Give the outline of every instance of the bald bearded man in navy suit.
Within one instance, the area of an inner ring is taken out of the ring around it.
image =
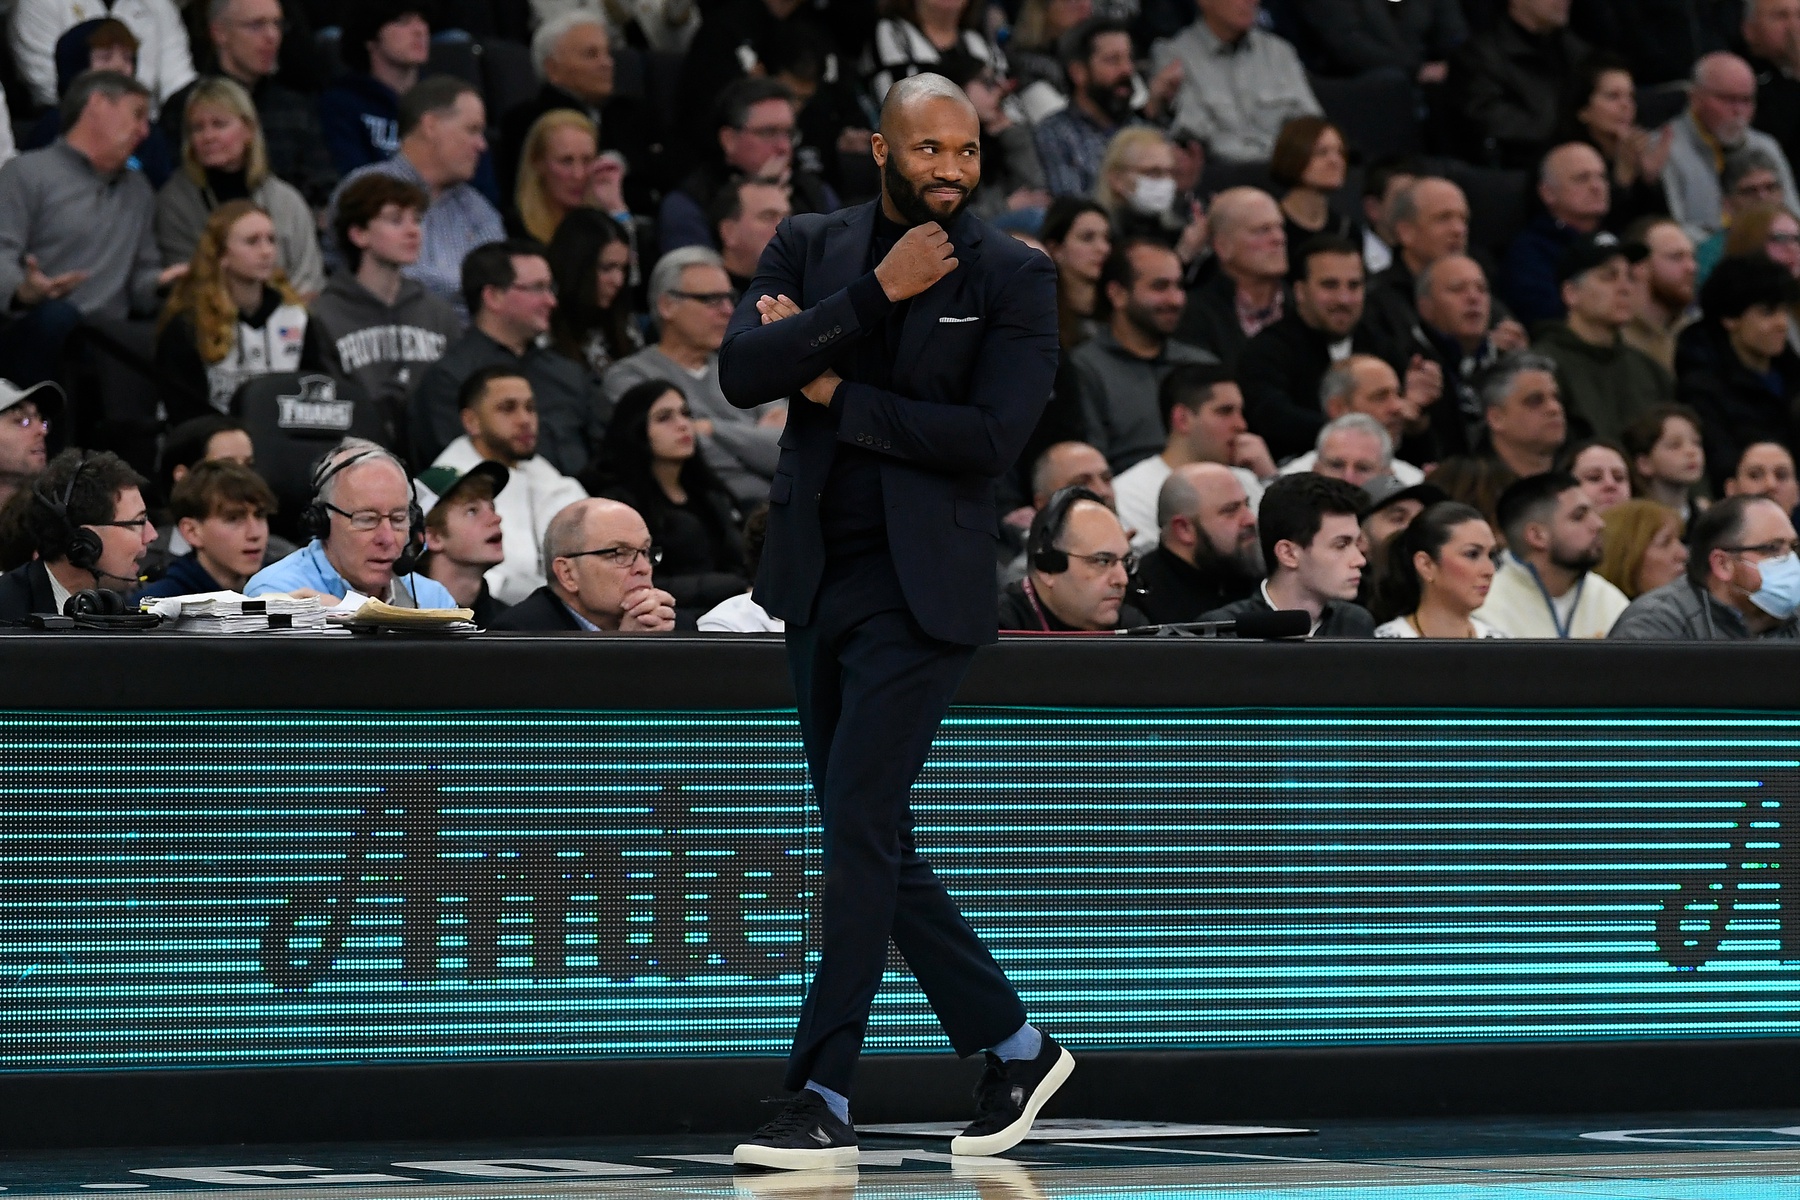
[[[785,1080],[797,1096],[733,1155],[737,1163],[780,1169],[853,1165],[859,1152],[848,1109],[853,1074],[891,940],[913,971],[958,1055],[988,1054],[974,1122],[951,1146],[957,1155],[997,1154],[1017,1143],[1074,1066],[1069,1052],[1029,1024],[1019,997],[915,847],[908,795],[976,647],[997,639],[995,479],[1012,467],[1050,396],[1058,358],[1055,269],[1048,258],[963,211],[980,177],[980,122],[964,93],[939,75],[901,79],[888,92],[873,150],[884,181],[880,200],[827,215],[794,216],[781,224],[733,318],[721,352],[721,386],[737,407],[790,400],[754,598],[783,621],[811,778],[824,823],[822,955],[805,1000]]]

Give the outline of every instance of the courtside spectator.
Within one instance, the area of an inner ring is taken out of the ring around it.
[[[1800,508],[1800,482],[1797,478],[1793,455],[1783,444],[1770,442],[1756,442],[1744,448],[1732,474],[1723,481],[1724,495],[1767,495],[1791,514]]]
[[[428,506],[425,515],[425,552],[420,561],[420,572],[446,587],[459,607],[471,609],[475,624],[486,629],[508,607],[492,595],[487,576],[501,566],[506,556],[503,520],[496,507],[497,497],[506,490],[511,477],[500,463],[484,460],[459,473],[455,467],[437,466],[420,473],[417,483],[436,499],[421,499]]]
[[[1263,161],[1270,158],[1279,129],[1291,118],[1322,113],[1293,46],[1257,25],[1261,5],[1253,0],[1196,0],[1201,18],[1174,37],[1152,45],[1152,63],[1158,75],[1176,61],[1183,66],[1181,84],[1173,103],[1172,131],[1190,133],[1204,142],[1213,156],[1230,161]]]
[[[1770,209],[1781,210],[1785,208],[1778,164],[1767,152],[1744,147],[1726,156],[1719,178],[1721,197],[1720,227],[1695,247],[1698,278],[1702,283],[1726,252],[1728,241],[1744,241],[1744,234],[1740,226],[1756,215]],[[1736,253],[1746,252],[1740,247]]]
[[[1137,125],[1121,130],[1108,145],[1093,196],[1109,216],[1115,238],[1122,241],[1142,237],[1172,245],[1186,268],[1205,252],[1211,231],[1192,194],[1181,195],[1177,178],[1179,162],[1175,146],[1162,131],[1150,125]]]
[[[1229,373],[1216,364],[1177,366],[1166,375],[1157,392],[1162,425],[1169,431],[1161,453],[1144,458],[1113,480],[1120,518],[1131,533],[1133,548],[1142,555],[1155,546],[1165,523],[1157,516],[1164,484],[1174,470],[1191,463],[1214,463],[1231,468],[1254,513],[1264,487],[1276,474],[1275,464],[1263,439],[1247,431],[1242,394]]]
[[[1457,49],[1450,58],[1445,101],[1462,123],[1461,135],[1475,141],[1473,159],[1489,165],[1520,169],[1532,167],[1551,145],[1563,116],[1580,108],[1580,67],[1590,52],[1587,44],[1568,30],[1569,0],[1508,0],[1491,29],[1477,32]]]
[[[61,420],[63,407],[55,386],[45,381],[22,389],[0,378],[0,506],[4,505],[25,484],[43,470],[47,462],[48,435],[53,421]]]
[[[1280,477],[1265,492],[1258,516],[1260,546],[1268,574],[1251,596],[1202,615],[1204,621],[1234,620],[1252,613],[1295,610],[1306,612],[1311,620],[1310,637],[1371,637],[1375,624],[1368,611],[1355,603],[1368,559],[1361,545],[1360,515],[1369,501],[1366,492],[1342,480],[1305,473]]]
[[[1624,429],[1621,439],[1632,473],[1632,494],[1661,504],[1679,513],[1684,527],[1691,521],[1696,505],[1703,508],[1706,468],[1699,416],[1686,406],[1670,404],[1653,408]]]
[[[1552,359],[1523,352],[1504,356],[1478,378],[1477,385],[1486,419],[1486,438],[1475,452],[1446,460],[1427,478],[1455,498],[1481,510],[1499,530],[1496,507],[1500,493],[1516,479],[1550,471],[1566,437],[1567,423]]]
[[[1701,288],[1701,320],[1683,332],[1678,342],[1677,363],[1680,399],[1701,416],[1706,459],[1718,482],[1740,456],[1742,446],[1763,440],[1794,447],[1797,435],[1792,400],[1800,391],[1800,360],[1788,344],[1789,310],[1800,298],[1800,285],[1787,270],[1761,256],[1723,260]]]
[[[1775,139],[1791,162],[1800,151],[1800,78],[1795,77],[1800,68],[1800,0],[1746,0],[1741,31],[1747,61],[1755,74],[1757,85],[1755,126]]]
[[[175,487],[169,502],[170,515],[189,551],[171,561],[159,579],[136,593],[138,598],[192,595],[220,591],[238,592],[264,565],[269,546],[269,518],[277,508],[276,498],[265,482],[251,468],[227,461],[204,461],[196,465]]]
[[[1518,320],[1528,325],[1561,317],[1568,311],[1559,287],[1558,264],[1571,245],[1598,232],[1608,215],[1610,193],[1607,166],[1598,151],[1583,142],[1570,142],[1552,149],[1538,169],[1537,195],[1545,207],[1510,243],[1504,265],[1505,296]]]
[[[1314,451],[1283,466],[1281,474],[1285,476],[1313,473],[1347,482],[1365,490],[1383,478],[1400,478],[1394,469],[1393,441],[1380,422],[1362,413],[1349,413],[1332,420],[1320,429]]]
[[[202,462],[227,462],[250,468],[255,468],[255,445],[239,419],[224,414],[211,411],[174,426],[164,436],[158,458],[153,514],[158,533],[142,563],[143,572],[152,579],[158,578],[171,562],[191,549],[167,512],[168,498],[190,471]],[[262,565],[270,565],[296,550],[295,545],[273,532],[268,536]]]
[[[1056,196],[1090,196],[1099,180],[1101,164],[1114,134],[1135,120],[1133,105],[1135,70],[1129,26],[1124,21],[1095,17],[1064,33],[1059,43],[1059,54],[1067,79],[1068,105],[1038,120],[1034,130],[1035,144],[1048,189]]]
[[[1410,400],[1402,395],[1398,378],[1390,364],[1372,355],[1358,354],[1330,366],[1318,385],[1318,400],[1326,420],[1315,436],[1314,448],[1283,465],[1281,474],[1312,470],[1341,478],[1348,478],[1341,451],[1322,456],[1331,466],[1320,466],[1324,430],[1330,425],[1364,431],[1360,436],[1367,437],[1366,427],[1356,422],[1337,425],[1345,417],[1359,414],[1375,422],[1385,436],[1388,463],[1381,473],[1391,474],[1403,486],[1412,486],[1423,481],[1423,472],[1413,464],[1394,457],[1416,412]],[[1353,478],[1360,485],[1366,480]]]
[[[1074,389],[1090,443],[1103,452],[1116,473],[1160,451],[1166,440],[1165,426],[1156,408],[1157,388],[1176,366],[1217,362],[1212,354],[1174,338],[1186,301],[1181,285],[1182,268],[1175,251],[1158,242],[1138,239],[1115,246],[1102,269],[1095,311],[1108,325],[1069,353],[1058,387]]]
[[[1362,519],[1361,525],[1371,559],[1378,561],[1383,547],[1425,509],[1450,499],[1442,489],[1429,482],[1404,488],[1389,475],[1372,481],[1364,489],[1370,496],[1371,502]],[[1364,594],[1373,593],[1372,581],[1365,580]]]
[[[597,132],[592,153],[611,151],[624,159],[627,166],[623,194],[604,210],[616,215],[628,208],[646,213],[660,173],[659,157],[653,153],[651,131],[659,125],[655,116],[637,98],[615,95],[615,66],[610,37],[600,14],[578,9],[544,20],[536,29],[531,44],[532,60],[542,83],[537,95],[508,110],[501,118],[495,166],[502,195],[512,196],[518,184],[530,130],[545,114],[557,110],[572,110],[588,118]],[[533,233],[547,241],[548,234]]]
[[[1250,596],[1265,576],[1255,514],[1242,483],[1233,471],[1215,462],[1194,462],[1177,467],[1163,483],[1156,505],[1159,538],[1140,560],[1134,578],[1136,603],[1151,624],[1193,622],[1203,613]]]
[[[659,586],[675,598],[677,610],[697,617],[749,587],[738,511],[731,495],[700,454],[693,416],[686,396],[670,383],[652,379],[629,389],[619,398],[596,456],[583,474],[582,483],[589,493],[626,503],[639,513],[663,555],[657,574]]]
[[[1778,169],[1783,201],[1789,209],[1800,209],[1791,168],[1779,144],[1769,135],[1751,127],[1756,108],[1756,79],[1748,64],[1734,54],[1715,51],[1694,63],[1689,108],[1673,121],[1673,144],[1663,176],[1670,216],[1682,224],[1696,244],[1702,242],[1723,225],[1721,173],[1728,155],[1746,148],[1766,154]]]
[[[162,269],[153,234],[154,195],[141,173],[126,168],[132,152],[149,128],[149,92],[142,83],[115,72],[93,70],[79,77],[62,99],[62,136],[50,146],[18,156],[0,168],[0,297],[11,298],[0,331],[0,375],[23,386],[56,377],[62,344],[84,317],[117,319],[154,312],[157,289],[181,274],[183,266]]]
[[[1565,446],[1558,456],[1555,470],[1565,470],[1577,478],[1597,511],[1603,514],[1631,499],[1633,491],[1631,472],[1625,447],[1607,439],[1589,438]]]
[[[654,585],[653,572],[661,557],[641,516],[623,502],[597,498],[578,501],[557,514],[544,538],[543,553],[550,581],[525,600],[501,615],[492,628],[512,631],[665,632],[675,628],[675,598]]]
[[[1520,479],[1502,492],[1497,505],[1499,527],[1508,545],[1485,604],[1475,615],[1509,636],[1520,638],[1603,638],[1629,602],[1619,589],[1593,572],[1603,557],[1604,521],[1577,480],[1567,473],[1553,471]]]
[[[1270,163],[1271,181],[1283,191],[1279,200],[1291,260],[1307,241],[1324,235],[1355,244],[1360,234],[1355,220],[1330,208],[1331,198],[1344,187],[1349,163],[1349,151],[1341,130],[1321,116],[1301,116],[1284,123],[1276,140]]]
[[[1288,251],[1281,212],[1271,195],[1254,187],[1229,188],[1214,198],[1208,214],[1217,271],[1210,280],[1191,291],[1176,336],[1203,349],[1234,369],[1249,340],[1281,319],[1286,309],[1285,281],[1288,273]]]
[[[1583,66],[1579,95],[1585,97],[1574,111],[1574,135],[1600,153],[1605,163],[1610,184],[1610,198],[1606,226],[1619,232],[1638,220],[1667,214],[1662,174],[1673,146],[1673,130],[1666,125],[1654,135],[1637,125],[1636,83],[1629,67],[1621,58],[1603,51],[1595,51]]]
[[[332,161],[319,121],[317,101],[277,81],[283,39],[289,26],[281,0],[206,0],[205,18],[216,74],[237,82],[253,100],[265,142],[269,171],[296,187],[311,205],[324,205],[340,176]],[[185,91],[166,98],[160,120],[170,145],[179,143],[188,97]]]
[[[18,536],[36,557],[0,577],[0,621],[21,623],[33,613],[62,614],[71,595],[86,590],[133,592],[140,582],[140,565],[155,535],[141,491],[144,481],[126,462],[111,453],[68,449],[53,458],[33,483],[33,502],[22,506]]]
[[[57,40],[55,52],[57,96],[62,97],[76,78],[89,70],[111,70],[136,78],[140,41],[123,22],[110,16],[83,21],[71,28]],[[133,153],[132,160],[154,187],[160,188],[176,168],[176,156],[159,125],[153,123],[149,133]],[[53,143],[60,130],[60,104],[45,108],[14,148],[10,132],[0,132],[0,164],[14,156],[19,150],[38,149]],[[0,114],[6,114],[5,103],[0,101]]]
[[[719,379],[718,353],[737,298],[718,254],[703,247],[691,246],[666,254],[651,272],[648,287],[649,303],[660,330],[659,342],[611,366],[601,382],[609,406],[636,384],[659,379],[683,391],[698,422],[702,453],[740,505],[754,505],[765,501],[779,453],[778,441],[786,409],[780,401],[751,410],[736,408],[724,397]]]
[[[457,396],[463,435],[450,442],[431,464],[465,474],[482,461],[497,463],[507,469],[507,486],[492,499],[503,522],[505,556],[503,562],[487,574],[492,592],[504,604],[518,603],[547,581],[540,556],[542,540],[556,512],[588,495],[580,483],[561,473],[537,453],[539,418],[530,380],[513,364],[479,368],[464,381]]]
[[[338,190],[369,173],[386,174],[416,185],[430,200],[421,220],[422,240],[419,258],[403,272],[461,310],[462,303],[462,261],[477,247],[503,239],[504,229],[499,212],[472,184],[485,148],[486,111],[479,90],[462,79],[441,74],[423,80],[401,97],[399,113],[400,148],[391,158],[350,172]],[[327,225],[335,228],[335,195]],[[341,260],[341,250],[331,249]]]
[[[1345,3],[1340,0],[1297,0],[1292,10],[1311,32],[1322,57],[1320,73],[1346,77],[1396,73],[1423,87],[1441,84],[1448,74],[1448,56],[1470,36],[1460,0],[1426,0],[1422,3],[1395,4],[1384,0]]]
[[[1602,231],[1566,247],[1556,269],[1568,315],[1563,322],[1541,326],[1532,350],[1555,361],[1562,398],[1575,425],[1591,435],[1618,440],[1624,428],[1657,404],[1674,402],[1675,380],[1665,369],[1625,342],[1621,333],[1633,315],[1634,297],[1633,267],[1645,258],[1645,249]]]
[[[232,200],[208,217],[187,273],[176,283],[158,328],[155,346],[155,370],[159,399],[170,420],[181,421],[211,411],[229,412],[238,389],[249,380],[268,374],[319,368],[318,347],[302,299],[280,269],[278,239],[271,216],[248,200]]]
[[[785,621],[769,616],[753,598],[752,589],[747,590],[720,603],[699,618],[695,626],[702,632],[780,633],[785,631]],[[756,576],[767,531],[768,510],[765,505],[751,514],[744,523],[746,575],[753,581]]]
[[[1428,266],[1447,256],[1468,253],[1469,205],[1460,187],[1445,178],[1422,176],[1397,194],[1390,209],[1398,250],[1386,269],[1368,281],[1365,298],[1365,315],[1372,334],[1390,344],[1404,342],[1417,318],[1418,277]],[[1526,337],[1521,326],[1516,335],[1521,346]]]
[[[344,13],[339,47],[346,69],[318,99],[322,133],[336,169],[342,175],[389,158],[399,150],[399,98],[417,84],[430,55],[431,29],[427,7],[431,0],[359,0]]]
[[[271,172],[256,110],[242,87],[227,78],[206,78],[188,91],[181,168],[172,174],[157,195],[155,226],[157,243],[166,267],[191,260],[209,216],[225,203],[246,198],[267,213],[275,223],[281,268],[300,295],[311,299],[323,289],[325,279],[316,218],[301,192]]]
[[[470,329],[436,363],[426,368],[408,404],[408,430],[414,461],[434,461],[463,431],[459,398],[464,383],[482,367],[508,366],[529,380],[539,419],[538,451],[559,473],[578,475],[603,430],[605,410],[586,370],[541,343],[558,299],[543,248],[535,242],[509,239],[477,247],[462,263],[463,296],[473,318]]]
[[[1108,215],[1097,203],[1082,197],[1058,197],[1048,208],[1038,236],[1058,268],[1058,338],[1065,354],[1098,331],[1097,308],[1100,275],[1113,246]]]
[[[138,42],[137,77],[157,103],[164,103],[180,89],[191,83],[197,74],[185,27],[174,0],[116,0],[102,8],[127,26]],[[8,28],[13,60],[36,105],[55,106],[59,99],[54,53],[59,39],[72,28],[97,14],[81,0],[18,0],[13,6]]]
[[[556,109],[542,115],[530,128],[523,141],[516,186],[510,197],[512,223],[526,235],[547,244],[568,213],[586,208],[601,211],[628,227],[631,219],[622,189],[627,172],[623,158],[616,152],[598,153],[598,131],[589,117],[571,109]]]
[[[1445,501],[1425,509],[1385,545],[1372,615],[1378,622],[1375,638],[1483,639],[1508,636],[1474,614],[1485,604],[1496,572],[1493,556],[1495,535],[1480,512],[1465,504]]]
[[[1800,623],[1793,617],[1800,600],[1800,561],[1795,555],[1796,534],[1788,512],[1765,496],[1732,496],[1712,506],[1695,521],[1689,537],[1690,557],[1683,577],[1634,599],[1614,625],[1610,636],[1618,639],[1702,641],[1800,637]]]
[[[834,38],[818,21],[833,22],[841,29],[846,19],[858,32],[843,44],[859,46],[872,26],[872,6],[862,5],[824,11],[789,0],[727,0],[708,9],[682,63],[679,93],[678,126],[689,142],[702,145],[713,131],[714,99],[736,82],[753,75],[779,78],[788,47],[805,44],[823,47],[822,62],[816,64],[819,90],[847,91],[854,66],[833,50]],[[863,131],[862,155],[868,154],[867,131]]]
[[[1514,321],[1493,322],[1493,304],[1485,273],[1476,261],[1464,254],[1449,254],[1422,268],[1415,281],[1416,317],[1403,351],[1419,362],[1437,365],[1440,400],[1425,406],[1426,429],[1410,432],[1411,450],[1423,463],[1469,452],[1484,436],[1485,418],[1476,379],[1503,354],[1525,348],[1524,330]]]
[[[571,360],[586,367],[596,383],[611,365],[643,349],[644,342],[632,301],[633,256],[631,242],[620,223],[603,213],[584,209],[566,215],[546,251],[559,301],[551,317],[550,346]]]
[[[309,310],[324,369],[336,380],[355,383],[379,405],[395,445],[404,441],[406,399],[426,367],[443,357],[451,341],[463,332],[454,308],[402,273],[418,259],[422,245],[421,216],[429,204],[424,192],[412,183],[374,171],[358,177],[343,188],[338,197],[335,237],[343,260]]]
[[[1077,487],[1059,490],[1035,516],[1027,540],[1028,573],[1002,590],[999,603],[999,626],[1001,630],[1044,632],[1092,632],[1146,625],[1144,615],[1126,601],[1135,560],[1118,516],[1091,491]]]
[[[1363,220],[1361,242],[1366,267],[1371,278],[1391,266],[1398,243],[1392,220],[1394,202],[1399,194],[1408,189],[1419,176],[1422,168],[1416,160],[1403,156],[1390,156],[1369,165],[1364,174],[1361,198]]]
[[[733,288],[741,294],[749,287],[762,254],[781,222],[791,214],[786,187],[776,182],[746,178],[735,178],[727,183],[712,203],[710,215],[721,258]]]
[[[423,549],[422,541],[414,543],[415,516],[423,519],[405,467],[390,451],[364,439],[345,438],[320,460],[313,473],[314,501],[305,520],[313,537],[306,546],[255,574],[243,587],[247,597],[273,592],[318,596],[334,603],[352,592],[401,607],[435,609],[457,607],[447,588],[418,573],[402,573],[410,564],[404,561]]]
[[[1605,513],[1604,554],[1594,572],[1615,585],[1629,599],[1633,599],[1683,577],[1690,553],[1682,540],[1682,519],[1672,510],[1651,500],[1633,499],[1615,506]]]
[[[718,117],[713,136],[697,150],[703,162],[663,198],[658,215],[660,247],[663,253],[687,246],[717,247],[707,217],[707,206],[733,174],[787,182],[793,213],[831,213],[841,206],[836,192],[821,178],[794,160],[797,104],[792,92],[782,83],[768,79],[745,79],[729,87],[717,100]]]
[[[1249,340],[1238,360],[1237,376],[1244,393],[1247,420],[1277,458],[1290,458],[1310,447],[1327,418],[1319,403],[1321,383],[1329,368],[1353,354],[1375,354],[1379,348],[1361,326],[1365,282],[1363,261],[1357,247],[1344,237],[1321,235],[1288,250],[1293,308]]]
[[[1023,548],[1032,518],[1044,508],[1055,493],[1069,487],[1081,487],[1095,494],[1101,502],[1118,511],[1114,475],[1104,455],[1091,445],[1078,441],[1063,441],[1051,444],[1034,458],[1029,476],[1029,502],[1004,516],[1001,523],[1001,540],[997,552],[1001,565],[1001,583],[1008,583],[1024,578],[1028,565]],[[1135,538],[1139,532],[1127,523],[1127,534]]]
[[[1675,369],[1678,335],[1692,322],[1698,275],[1694,245],[1680,225],[1671,218],[1660,218],[1636,227],[1627,236],[1627,240],[1643,245],[1648,255],[1634,271],[1634,308],[1632,320],[1621,330],[1626,342],[1672,373]]]

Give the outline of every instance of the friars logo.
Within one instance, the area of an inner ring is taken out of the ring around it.
[[[300,394],[278,396],[278,425],[283,431],[344,433],[351,429],[354,413],[353,401],[338,398],[334,382],[326,376],[308,375],[300,379]]]

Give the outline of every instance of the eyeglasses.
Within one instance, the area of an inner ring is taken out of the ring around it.
[[[1792,233],[1771,233],[1766,240],[1767,244],[1782,246],[1800,246],[1800,234]]]
[[[524,284],[516,282],[508,285],[506,290],[517,291],[532,295],[548,295],[553,297],[557,295],[557,287],[554,281],[547,280],[534,283]]]
[[[648,547],[614,546],[557,556],[570,560],[591,556],[601,558],[618,569],[627,570],[632,568],[640,556],[651,566],[659,564],[663,556],[663,548],[654,546]]]
[[[1752,553],[1767,558],[1777,558],[1796,551],[1800,546],[1795,540],[1776,539],[1765,543],[1743,546],[1723,546],[1719,548],[1732,553]]]
[[[1099,572],[1106,572],[1116,565],[1123,565],[1128,573],[1134,570],[1139,558],[1134,552],[1121,555],[1105,552],[1086,555],[1069,553],[1069,558],[1085,562]]]
[[[0,423],[28,431],[35,427],[47,432],[51,427],[51,420],[45,417],[26,414],[15,415],[9,414],[0,419]]]
[[[101,528],[121,528],[139,530],[151,524],[150,517],[146,515],[131,520],[123,521],[85,522],[85,526]]]
[[[672,289],[668,294],[678,298],[692,301],[707,306],[735,306],[739,294],[734,290],[722,292],[694,293]]]
[[[384,514],[371,510],[363,510],[352,513],[326,502],[325,508],[346,518],[350,528],[357,532],[371,532],[385,521],[395,530],[401,532],[409,532],[411,521],[409,509],[396,509]]]

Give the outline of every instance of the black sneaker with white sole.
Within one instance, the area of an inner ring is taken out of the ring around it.
[[[977,1118],[950,1144],[953,1156],[991,1156],[1012,1148],[1026,1136],[1043,1106],[1069,1077],[1075,1065],[1072,1055],[1045,1033],[1039,1054],[1031,1060],[1003,1061],[989,1051],[986,1069],[976,1090]]]
[[[802,1090],[784,1105],[781,1111],[746,1141],[736,1146],[733,1153],[733,1164],[779,1170],[801,1170],[851,1167],[857,1164],[859,1156],[858,1142],[854,1129],[836,1117],[823,1097],[810,1090]]]

